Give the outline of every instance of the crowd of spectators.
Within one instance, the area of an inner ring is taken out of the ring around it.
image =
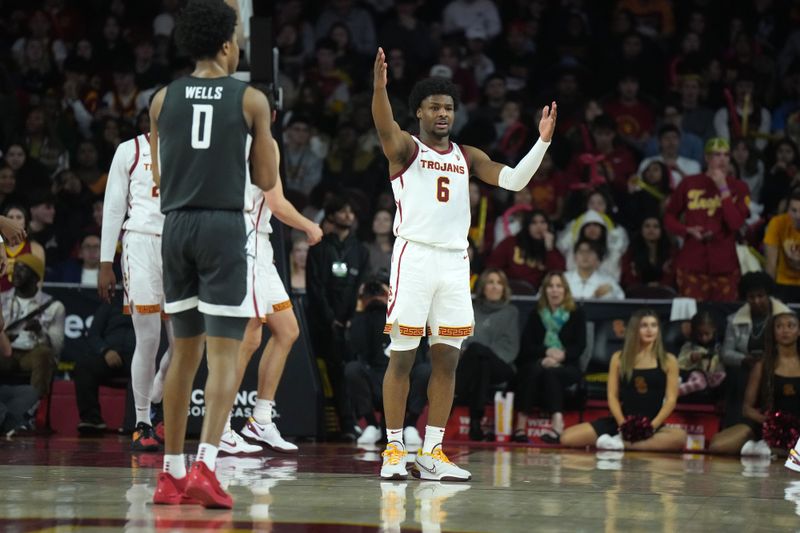
[[[273,3],[274,42],[278,50],[283,103],[277,130],[281,133],[284,188],[289,199],[329,234],[312,250],[297,235],[290,239],[290,285],[297,294],[306,292],[315,349],[327,358],[335,391],[354,388],[347,364],[370,356],[354,357],[348,345],[360,287],[367,280],[388,283],[394,209],[387,169],[370,116],[371,66],[378,45],[387,53],[390,98],[397,122],[411,132],[418,127],[406,99],[416,80],[431,75],[452,79],[461,92],[452,137],[485,151],[494,159],[514,166],[536,139],[539,109],[554,99],[558,104],[558,123],[552,146],[529,186],[516,194],[470,182],[472,280],[488,269],[478,297],[480,316],[494,317],[507,298],[495,293],[498,281],[516,294],[538,294],[547,271],[565,271],[554,279],[567,287],[566,307],[543,307],[537,316],[551,343],[542,349],[573,357],[552,327],[575,300],[684,295],[703,300],[737,300],[737,279],[747,271],[764,269],[777,284],[777,295],[789,303],[800,297],[800,154],[800,7],[778,0],[604,0],[521,0],[501,2],[486,0],[334,0],[330,2],[281,0]],[[12,266],[0,282],[0,291],[13,289],[14,259],[23,253],[43,259],[44,281],[69,281],[94,286],[97,274],[97,245],[108,166],[118,143],[148,130],[147,104],[153,91],[192,70],[189,60],[176,52],[172,31],[183,1],[5,0],[0,11],[0,213],[26,220],[29,241],[6,251]],[[553,372],[527,355],[521,368],[505,347],[487,357],[484,338],[470,345],[468,375],[482,377],[463,390],[485,392],[486,384],[522,370],[543,387],[552,386]],[[340,417],[351,424],[350,402],[339,402]],[[361,387],[375,392],[369,379]]]

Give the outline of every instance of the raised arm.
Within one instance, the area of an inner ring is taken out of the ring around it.
[[[166,94],[167,89],[165,86],[154,95],[149,111],[150,119],[150,142],[152,159],[151,164],[151,168],[154,182],[156,186],[160,188],[160,159],[158,126],[158,119]]]
[[[531,149],[514,168],[492,161],[484,151],[473,147],[464,147],[471,162],[471,174],[476,176],[484,182],[509,190],[518,191],[526,187],[538,169],[546,151],[550,144],[555,127],[557,115],[557,105],[554,100],[550,106],[545,106],[542,111],[542,117],[539,124],[540,137]]]
[[[262,92],[249,86],[245,91],[243,104],[245,116],[250,124],[253,138],[250,154],[250,158],[252,166],[252,180],[253,184],[265,191],[271,190],[275,185],[278,179],[277,150],[271,132],[271,111],[266,95]]]
[[[390,173],[394,173],[406,164],[414,149],[414,142],[409,134],[401,129],[394,119],[386,88],[387,84],[387,73],[388,69],[384,52],[382,48],[378,48],[374,65],[374,83],[372,103],[372,115],[384,153],[390,164]]]
[[[323,235],[320,226],[302,215],[284,196],[281,180],[277,179],[274,188],[264,194],[269,207],[278,220],[291,227],[302,231],[306,234],[309,245],[315,245],[320,241]],[[277,142],[273,139],[275,150],[277,156],[276,161],[278,168],[280,163],[280,153],[277,146]]]

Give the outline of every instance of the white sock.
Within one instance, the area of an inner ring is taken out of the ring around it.
[[[424,453],[432,453],[432,452],[436,446],[441,446],[443,439],[445,428],[426,425],[424,441],[422,449]]]
[[[256,422],[262,425],[268,424],[272,422],[272,410],[276,403],[273,400],[257,399],[253,413],[253,417]]]
[[[153,387],[156,370],[155,362],[161,337],[161,318],[159,313],[145,314],[135,312],[131,315],[136,338],[136,344],[131,363],[131,383],[136,411],[137,424],[143,422],[152,426],[150,415],[151,403],[153,395]]]
[[[231,415],[229,412],[223,432],[223,434],[232,432],[232,429],[230,424],[231,422]]]
[[[186,476],[185,458],[184,454],[164,454],[163,471],[171,475],[176,479],[180,479]]]
[[[218,447],[211,444],[205,443],[201,443],[198,448],[197,460],[203,462],[211,471],[215,471],[215,462],[217,457],[218,451]]]
[[[399,443],[404,449],[403,436],[403,429],[387,429],[387,443]]]

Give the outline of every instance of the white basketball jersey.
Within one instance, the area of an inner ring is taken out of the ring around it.
[[[394,234],[406,240],[451,250],[466,250],[468,246],[467,238],[470,224],[469,183],[469,163],[459,145],[451,142],[448,150],[442,152],[426,145],[413,135],[415,151],[407,167],[390,178],[397,208],[394,224]]]
[[[246,172],[247,180],[247,184],[246,211],[251,215],[253,223],[259,233],[272,233],[272,228],[270,222],[272,213],[267,204],[264,191],[252,183],[251,177],[248,164]],[[246,151],[249,161],[249,155],[252,143],[252,137],[248,134],[246,142]]]
[[[128,164],[124,169],[120,169],[112,165],[108,181],[120,183],[127,180],[127,217],[123,225],[123,230],[151,234],[160,235],[163,228],[164,216],[160,210],[159,188],[154,183],[151,167],[152,161],[149,140],[149,134],[142,134],[119,145],[118,150],[123,152],[123,157]],[[121,170],[125,170],[126,176],[113,175]]]

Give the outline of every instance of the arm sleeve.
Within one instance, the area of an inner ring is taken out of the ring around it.
[[[747,186],[744,182],[738,182],[735,190],[731,191],[732,195],[722,200],[722,213],[726,224],[731,231],[737,231],[744,225],[746,220],[749,215],[749,209],[747,206],[749,199],[749,190]]]
[[[544,156],[551,142],[544,142],[540,137],[531,149],[514,168],[504,167],[500,170],[498,181],[498,185],[502,188],[514,191],[519,191],[528,185],[533,176],[538,169]]]
[[[108,176],[103,207],[103,222],[101,230],[101,262],[113,262],[116,251],[117,243],[127,211],[127,200],[130,180],[129,171],[130,167],[133,163],[130,158],[129,143],[123,143],[118,146],[113,158]]]
[[[683,185],[687,182],[683,180],[669,197],[666,205],[664,217],[664,223],[666,228],[669,232],[679,236],[684,236],[687,234],[685,225],[680,222],[679,218],[685,207],[685,188]]]

